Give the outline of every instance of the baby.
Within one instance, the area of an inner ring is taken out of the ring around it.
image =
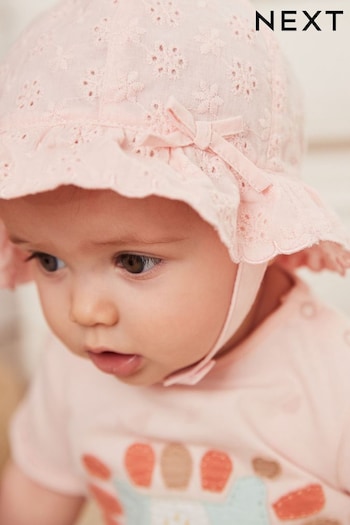
[[[255,12],[245,0],[66,0],[38,20],[20,39],[2,66],[0,89],[0,147],[1,285],[10,287],[33,278],[52,334],[31,386],[11,424],[12,459],[3,476],[0,498],[0,525],[73,525],[86,498],[96,499],[105,525],[347,525],[350,518],[350,323],[343,315],[320,302],[294,272],[302,264],[316,271],[326,268],[343,274],[350,265],[350,244],[337,218],[298,177],[303,146],[299,92],[269,29],[254,30]]]

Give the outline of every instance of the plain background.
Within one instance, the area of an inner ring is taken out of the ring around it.
[[[347,0],[255,0],[256,9],[268,19],[271,10],[275,11],[275,32],[294,68],[305,93],[307,136],[309,146],[304,165],[304,178],[319,190],[324,199],[336,209],[350,229],[350,51],[350,13]],[[34,289],[28,285],[15,292],[0,291],[0,356],[12,362],[27,378],[31,373],[37,360],[45,328]],[[0,0],[0,57],[4,54],[12,42],[33,17],[56,2],[52,0]],[[350,274],[345,280],[336,275],[325,273],[316,276],[307,271],[301,274],[313,284],[318,294],[350,315]],[[279,22],[282,10],[296,11],[296,31],[281,31]],[[307,22],[303,9],[311,16],[319,9],[321,13],[316,20],[323,31],[316,31],[312,26],[306,31],[301,31]],[[337,31],[332,31],[331,16],[325,14],[325,10],[343,10],[344,14],[337,17]]]

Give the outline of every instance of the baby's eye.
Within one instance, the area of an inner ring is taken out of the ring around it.
[[[147,272],[151,270],[158,264],[161,262],[161,259],[153,257],[128,253],[117,256],[116,260],[117,266],[123,268],[128,272],[132,274],[139,274]]]
[[[38,252],[34,252],[28,257],[27,261],[34,259],[38,260],[39,263],[44,270],[51,273],[55,272],[65,267],[65,263],[60,259],[56,257],[46,253]]]

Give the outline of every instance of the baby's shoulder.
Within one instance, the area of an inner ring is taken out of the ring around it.
[[[320,299],[308,286],[299,281],[295,293],[290,294],[289,300],[292,304],[292,310],[293,314],[290,318],[290,323],[293,328],[298,328],[299,332],[305,337],[320,344],[324,343],[327,345],[332,342],[350,351],[350,318],[344,312],[330,304]]]

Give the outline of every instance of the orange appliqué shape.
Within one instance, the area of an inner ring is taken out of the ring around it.
[[[121,505],[117,499],[111,494],[105,491],[99,487],[91,483],[88,487],[91,494],[95,499],[97,503],[103,510],[106,515],[121,514],[123,513],[123,509]]]
[[[100,479],[107,480],[111,478],[111,470],[100,460],[94,456],[89,454],[82,455],[82,462],[87,472],[95,477]]]
[[[312,484],[300,490],[294,491],[282,497],[275,503],[273,505],[274,510],[279,519],[284,520],[288,520],[304,518],[308,517],[322,510],[325,504],[325,496],[321,485],[317,484]]]
[[[155,454],[153,449],[150,445],[142,443],[135,443],[126,449],[124,461],[126,469],[131,479],[135,484],[136,486],[145,487],[150,487],[152,479],[152,477],[155,461]]]
[[[209,450],[204,455],[201,461],[201,467],[200,465],[201,472],[202,488],[211,492],[222,492],[224,489],[228,481],[233,469],[233,465],[231,459],[226,453],[219,450]]]

